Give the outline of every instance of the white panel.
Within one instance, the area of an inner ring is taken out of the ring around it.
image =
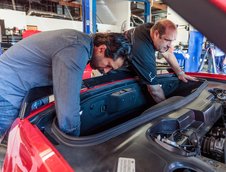
[[[121,29],[126,30],[130,27],[130,18],[131,14],[130,3],[131,3],[130,1],[120,0],[117,1],[113,0],[106,0],[106,3],[111,10],[117,20],[116,25],[117,25],[121,27],[125,25],[125,26],[126,27]]]
[[[98,30],[100,32],[121,32],[121,28],[122,27],[113,25],[101,24],[97,24]]]
[[[109,7],[105,2],[104,0],[97,0],[96,3],[96,9],[97,21],[98,21],[104,24],[111,24],[115,25],[117,22],[117,20],[111,9]]]
[[[27,16],[26,19],[26,24],[29,25],[34,25],[38,26],[38,30],[43,31],[53,30],[69,28],[74,29],[81,31],[83,30],[82,22],[66,20],[56,19],[43,18],[41,17]]]
[[[171,20],[172,21],[177,25],[188,25],[190,24],[186,21],[173,10],[172,9],[168,7],[167,10],[167,19]],[[187,44],[188,42],[189,35],[189,31],[188,31],[184,28],[183,27],[179,27],[178,30],[177,39],[175,43],[175,44],[179,44],[177,43],[182,42],[183,44]]]
[[[74,21],[57,19],[46,18],[40,17],[30,16],[26,16],[24,12],[15,11],[11,10],[4,10],[0,9],[0,19],[4,19],[5,21],[5,27],[8,28],[18,27],[20,29],[26,29],[27,24],[28,25],[34,25],[38,27],[38,30],[43,31],[54,30],[68,28],[75,29],[81,31],[83,31],[83,27],[82,22],[78,21]],[[99,32],[120,32],[121,30],[121,25],[98,24],[97,24]]]
[[[20,29],[24,29],[26,24],[26,19],[25,21],[26,14],[27,13],[23,12],[11,10],[0,9],[0,19],[3,19],[5,23],[5,27],[7,28],[11,28],[16,27]]]

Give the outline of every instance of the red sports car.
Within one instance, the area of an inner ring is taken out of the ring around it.
[[[52,87],[33,88],[23,102],[23,107],[20,113],[20,117],[16,119],[10,130],[8,140],[8,146],[2,172],[24,172],[28,171],[53,172],[69,172],[73,171],[80,172],[162,172],[199,172],[226,171],[226,128],[226,75],[221,75],[198,73],[189,73],[189,75],[198,77],[200,81],[184,83],[172,74],[163,74],[158,76],[167,99],[159,104],[155,103],[149,95],[144,84],[128,72],[124,71],[116,71],[109,74],[84,80],[83,86],[81,90],[81,137],[75,137],[67,135],[60,131],[57,125]],[[167,4],[184,17],[204,34],[226,52],[226,24],[225,20],[226,14],[226,0],[191,0],[187,1],[175,0],[164,0]],[[216,16],[222,19],[216,21]],[[191,12],[197,9],[201,11]]]

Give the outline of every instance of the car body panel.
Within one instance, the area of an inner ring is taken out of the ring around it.
[[[185,74],[191,75],[195,77],[203,78],[208,79],[212,79],[224,81],[226,80],[226,75],[222,74],[218,74],[204,73],[200,73],[188,72]]]
[[[133,123],[133,119],[128,125],[121,126],[118,130],[110,130],[104,134],[96,134],[88,136],[83,136],[79,138],[64,135],[60,135],[54,131],[51,123],[44,127],[46,131],[39,131],[43,127],[38,125],[42,122],[42,117],[50,114],[48,110],[54,107],[54,103],[48,104],[34,111],[28,116],[23,119],[17,119],[12,126],[9,135],[9,144],[12,149],[7,149],[6,157],[4,162],[3,171],[74,171],[78,172],[91,171],[95,172],[104,171],[117,171],[119,160],[121,158],[134,159],[136,166],[136,171],[149,171],[150,169],[155,172],[160,171],[173,171],[181,167],[190,169],[196,171],[224,171],[226,168],[217,162],[213,161],[216,167],[208,163],[203,162],[199,157],[189,156],[185,156],[174,154],[158,145],[149,137],[149,130],[168,115],[174,118],[178,118],[187,109],[197,109],[194,111],[201,111],[212,112],[220,107],[216,104],[209,107],[210,101],[206,98],[210,97],[210,93],[201,90],[202,92],[195,101],[188,103],[181,108],[176,106],[165,114],[163,108],[156,111],[158,115],[154,118],[147,118],[148,115],[151,116],[154,109],[148,110],[144,113],[147,116],[140,119],[148,121],[141,123],[135,127],[130,128],[132,124],[140,121],[138,120]],[[223,80],[225,76],[213,75],[193,74],[195,75],[216,80],[211,82],[211,87],[224,87]],[[178,100],[182,102],[181,97],[173,99],[169,99],[167,104],[159,104],[159,107],[163,107],[169,103],[177,103]],[[91,92],[96,91],[92,86],[84,92]],[[128,78],[124,80],[119,80],[120,84],[123,81],[130,83],[132,80]],[[206,106],[197,107],[197,104],[203,104],[204,101]],[[102,84],[102,87],[108,87],[109,84]],[[34,119],[40,113],[41,118]],[[122,130],[126,127],[125,132],[117,132]],[[118,83],[114,81],[110,85],[114,85]],[[107,134],[111,136],[106,139]],[[96,88],[101,90],[101,86]]]
[[[61,172],[65,170],[69,172],[73,170],[59,153],[43,135],[38,128],[32,125],[27,119],[21,120],[17,118],[14,123],[10,131],[10,136],[8,140],[8,144],[11,145],[6,154],[4,166],[3,165],[4,171],[19,171],[23,172],[28,171],[37,171],[48,172],[52,171]]]
[[[222,0],[211,0],[211,2],[217,6],[219,8],[226,12],[226,1]]]
[[[226,52],[226,34],[225,29],[226,31],[226,27],[225,16],[226,18],[225,1],[223,0],[197,0],[188,0],[184,1],[180,0],[163,0],[164,4],[165,3],[175,11],[189,23],[203,34],[208,40],[212,42],[219,47],[222,51]]]

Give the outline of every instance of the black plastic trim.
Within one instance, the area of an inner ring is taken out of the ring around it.
[[[58,139],[64,144],[68,146],[90,146],[99,144],[111,139],[139,126],[155,118],[165,114],[173,111],[181,107],[186,105],[199,96],[203,90],[207,87],[208,83],[206,80],[202,80],[203,82],[195,91],[188,96],[186,97],[182,97],[178,96],[172,97],[156,105],[155,105],[144,112],[138,117],[137,117],[110,129],[97,134],[88,136],[80,137],[76,137],[67,135],[61,131],[59,129],[56,124],[56,119],[53,121],[52,126],[52,131],[57,138]]]

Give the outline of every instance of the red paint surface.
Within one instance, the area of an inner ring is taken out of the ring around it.
[[[222,10],[226,13],[226,0],[210,0],[212,3]]]

